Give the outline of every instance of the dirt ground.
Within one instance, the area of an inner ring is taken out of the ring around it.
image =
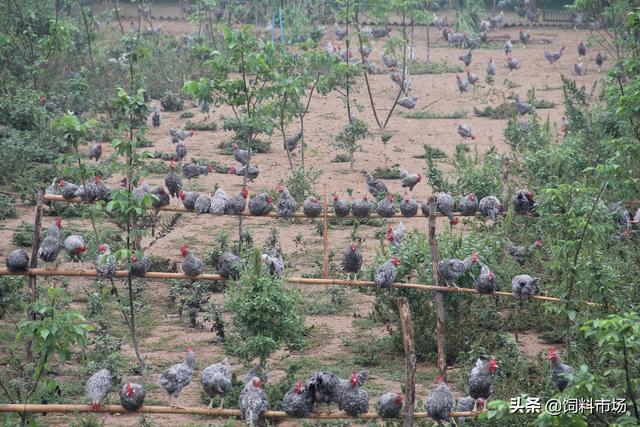
[[[499,151],[507,151],[502,133],[507,121],[475,117],[473,107],[494,106],[502,102],[502,94],[515,93],[526,99],[528,89],[535,88],[537,98],[555,102],[556,108],[538,111],[542,118],[558,123],[563,114],[561,74],[569,76],[589,89],[601,79],[594,62],[595,50],[589,50],[586,61],[588,69],[586,76],[573,76],[573,67],[577,57],[577,44],[586,38],[586,32],[552,27],[531,27],[532,44],[524,49],[518,42],[518,26],[489,33],[493,39],[504,40],[510,36],[514,41],[514,56],[522,62],[521,70],[507,72],[504,50],[480,48],[474,51],[470,69],[480,77],[478,88],[466,94],[459,94],[454,74],[413,75],[412,94],[419,97],[416,111],[437,100],[427,111],[441,114],[465,110],[468,117],[461,119],[412,119],[401,117],[397,108],[386,129],[394,135],[386,148],[391,164],[398,163],[402,168],[417,172],[424,171],[424,160],[414,157],[423,153],[423,144],[429,144],[451,155],[460,139],[456,129],[459,122],[468,123],[479,137],[474,143],[480,153],[494,146]],[[353,199],[366,194],[366,186],[360,171],[384,166],[385,159],[363,82],[359,82],[359,89],[354,95],[354,101],[365,107],[358,116],[369,123],[373,135],[363,142],[364,151],[356,154],[356,171],[350,173],[348,163],[331,163],[337,153],[330,145],[332,138],[347,122],[346,108],[335,93],[327,97],[314,95],[305,125],[306,164],[322,172],[316,191],[320,197],[325,184],[329,194],[335,191],[346,197],[346,188],[353,188]],[[145,295],[152,307],[152,322],[148,336],[142,338],[141,347],[151,366],[146,379],[131,377],[125,379],[154,384],[160,371],[184,359],[184,348],[191,343],[194,347],[200,369],[223,358],[222,346],[208,329],[188,329],[165,303],[169,287],[167,282],[148,281]],[[333,316],[307,316],[306,324],[313,327],[310,347],[300,354],[279,353],[271,359],[271,378],[282,376],[288,359],[304,357],[305,372],[317,369],[316,361],[322,360],[322,364],[341,363],[349,359],[350,350],[344,346],[346,340],[359,334],[384,335],[384,331],[359,326],[356,320],[367,316],[371,307],[371,298],[356,291],[346,290],[351,304],[346,312]],[[310,273],[314,268],[313,260],[322,254],[322,241],[315,228],[306,221],[284,225],[273,219],[250,219],[244,221],[258,244],[262,244],[271,226],[278,227],[282,246],[287,256],[289,275]],[[237,237],[237,219],[229,217],[183,215],[176,229],[148,249],[148,254],[166,256],[179,261],[179,246],[186,240],[197,255],[205,256],[211,246],[213,238],[220,230],[227,230],[233,238]],[[279,134],[273,134],[271,153],[255,155],[255,161],[261,168],[260,177],[249,186],[252,194],[274,186],[288,177],[289,167]],[[211,159],[230,165],[234,163],[232,156],[223,156],[217,147],[219,142],[230,137],[224,130],[202,131],[187,140],[188,158]],[[187,190],[211,191],[217,183],[231,196],[240,192],[242,181],[240,177],[213,173],[184,183]],[[173,127],[182,127],[186,120],[179,118],[180,113],[163,113],[161,126],[157,129],[150,128],[146,135],[153,143],[151,150],[174,151],[167,131]],[[397,94],[387,73],[370,77],[376,106],[385,115]],[[20,206],[21,218],[4,222],[0,228],[0,257],[11,251],[11,234],[21,220],[33,222],[33,210]],[[224,421],[172,415],[152,415],[153,422],[160,426],[219,425]],[[403,378],[378,372],[373,368],[371,384],[376,390],[399,390]],[[435,366],[420,364],[417,396],[424,401],[435,375]],[[374,229],[364,227],[359,231],[364,239],[361,249],[365,264],[371,264],[378,242],[374,237]],[[437,46],[431,50],[431,60],[460,65],[458,57],[466,51]],[[350,228],[331,228],[330,233],[331,250],[339,255],[348,245]],[[191,385],[184,389],[180,400],[182,406],[201,406],[198,371]],[[546,348],[536,337],[525,333],[522,338],[523,353],[532,357]],[[163,31],[178,35],[192,33],[196,27],[188,23],[163,21]],[[484,79],[489,58],[494,58],[498,69],[493,96]],[[100,415],[106,426],[135,425],[133,417]],[[425,60],[425,29],[417,28],[414,41],[420,62]],[[166,394],[158,387],[149,387],[147,397],[148,404],[166,404]],[[567,51],[556,64],[549,66],[542,49],[557,50],[566,45]],[[79,280],[70,285],[80,308],[87,282]],[[432,192],[424,180],[414,190],[413,197],[424,202]],[[68,425],[69,418],[50,414],[45,420],[50,426]],[[209,119],[221,125],[223,116],[231,114],[224,107],[211,112]],[[404,220],[406,228],[427,228],[424,219]],[[377,42],[371,55],[374,62],[381,67],[381,42]],[[76,219],[63,224],[74,229],[87,228],[87,221]],[[403,372],[403,361],[401,357],[388,361],[399,372]],[[192,122],[206,119],[196,106],[188,106],[195,115]],[[390,191],[401,192],[399,180],[387,180]],[[243,376],[245,369],[237,360],[232,360],[233,370]],[[164,174],[148,177],[149,184],[162,184]],[[328,40],[335,41],[333,31],[328,31],[320,46]],[[431,41],[439,40],[438,30],[430,28]],[[320,290],[299,287],[304,296]],[[126,343],[123,350],[128,357],[134,358],[131,348]],[[293,124],[286,130],[290,136],[299,130]],[[296,246],[294,237],[303,235],[304,243]],[[371,408],[381,392],[372,393]],[[514,89],[506,89],[507,79],[516,85]],[[105,146],[104,158],[111,153],[110,147]],[[66,262],[62,268],[79,268]],[[298,152],[293,159],[298,163],[301,156]],[[117,401],[117,394],[112,394],[111,401]]]

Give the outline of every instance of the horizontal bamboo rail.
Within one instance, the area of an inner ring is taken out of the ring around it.
[[[69,404],[0,404],[0,413],[12,412],[55,413],[65,413],[94,412],[128,414],[144,413],[201,415],[205,416],[218,417],[241,418],[241,411],[236,409],[228,409],[196,407],[179,408],[167,406],[143,406],[136,412],[130,412],[119,405],[103,405],[96,411],[93,410],[91,405]],[[354,418],[342,412],[337,412],[333,413],[311,413],[308,418],[315,419],[349,419]],[[264,417],[270,419],[283,419],[292,418],[282,411],[265,411]],[[474,417],[483,412],[450,412],[449,417]],[[363,419],[377,419],[381,418],[376,412],[368,412],[357,417]],[[418,412],[413,415],[417,418],[428,418],[427,412]]]
[[[40,268],[34,269],[19,273],[12,273],[5,268],[0,270],[0,276],[51,276],[74,277],[98,277],[97,271],[93,270],[68,270]],[[476,289],[408,283],[394,283],[390,287],[401,289],[415,289],[434,292],[457,293],[475,294],[488,296],[513,297],[512,293],[497,291],[490,294],[481,294]],[[290,284],[313,285],[319,285],[323,286],[332,285],[358,287],[376,287],[374,281],[357,280],[287,277],[284,281]],[[144,277],[146,279],[152,279],[165,280],[169,279],[180,280],[189,280],[220,281],[224,280],[219,274],[203,274],[196,276],[188,276],[183,273],[151,272],[147,272]],[[548,302],[559,303],[563,301],[559,298],[540,295],[532,296],[533,300]],[[128,276],[127,271],[120,270],[115,272],[114,277],[123,278]],[[598,305],[596,303],[585,301],[587,305]]]
[[[78,197],[72,199],[66,200],[60,195],[45,194],[43,199],[50,201],[56,201],[77,204],[91,204],[94,202],[84,202]],[[159,207],[158,210],[163,211],[193,213],[195,212],[192,210],[187,210],[184,206],[172,205]],[[259,216],[251,214],[246,208],[240,215],[248,217],[267,218],[281,218],[276,212],[272,212],[266,215]],[[344,217],[337,217],[334,212],[328,211],[327,214],[327,218],[359,219],[350,214]],[[387,219],[387,217],[381,217],[375,212],[364,218],[358,218],[361,219]],[[309,218],[302,212],[298,211],[293,213],[293,217],[298,218]],[[400,213],[397,213],[388,219],[395,218],[400,218],[411,219],[404,216]],[[454,212],[453,216],[467,217],[471,218],[471,216],[466,216],[459,212]],[[413,218],[422,218],[426,217],[419,211]],[[322,219],[324,212],[321,212],[317,219]],[[437,212],[436,216],[441,217],[446,217],[442,214]],[[238,215],[223,214],[227,216],[236,216]],[[481,216],[476,212],[475,217]],[[148,208],[152,210],[156,208]]]

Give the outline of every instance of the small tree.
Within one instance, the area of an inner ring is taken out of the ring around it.
[[[367,125],[363,120],[355,119],[349,122],[342,131],[336,135],[332,144],[333,148],[346,150],[349,155],[350,165],[350,171],[354,170],[353,166],[355,161],[354,153],[358,151],[362,151],[362,147],[358,141],[363,140],[368,136],[368,129]]]
[[[260,367],[265,368],[268,357],[283,346],[289,349],[301,348],[304,344],[304,317],[298,313],[298,307],[299,297],[296,291],[285,289],[283,280],[272,276],[264,272],[260,260],[260,252],[255,248],[250,257],[250,261],[241,276],[238,282],[228,288],[226,298],[226,307],[232,314],[234,330],[225,345],[225,350],[248,362],[258,357]]]

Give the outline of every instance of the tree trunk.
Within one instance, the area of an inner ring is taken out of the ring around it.
[[[42,215],[43,205],[43,199],[44,193],[41,189],[38,193],[36,210],[34,222],[34,233],[32,243],[32,249],[29,267],[30,269],[37,268],[38,259],[38,255],[37,255],[40,243],[40,235]],[[36,276],[29,276],[28,293],[28,300],[30,304],[34,304],[36,301]],[[28,339],[25,346],[26,359],[27,363],[33,363],[32,340]],[[35,313],[30,308],[27,314],[28,320],[35,321]]]
[[[415,391],[416,359],[414,341],[414,336],[408,299],[405,296],[397,300],[399,311],[402,330],[405,355],[406,372],[405,393],[405,411],[403,427],[411,427],[413,424],[415,405]]]
[[[438,368],[442,376],[446,378],[446,314],[444,304],[444,296],[442,292],[435,292],[436,312],[436,326],[437,340],[438,362]],[[432,270],[434,285],[439,286],[439,280],[437,268],[439,258],[435,236],[436,220],[436,204],[437,198],[431,195],[429,202],[429,217],[428,226],[429,230],[428,234],[432,265]]]

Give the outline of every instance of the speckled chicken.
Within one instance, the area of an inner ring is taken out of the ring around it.
[[[422,180],[422,176],[419,174],[414,174],[410,173],[406,170],[400,170],[401,186],[403,188],[408,188],[411,192],[415,186]]]
[[[493,196],[486,196],[480,200],[479,205],[479,209],[482,215],[489,218],[494,221],[502,214],[503,210],[502,206],[500,202],[497,197]]]
[[[145,391],[143,387],[139,384],[135,383],[127,383],[122,386],[120,393],[120,402],[123,407],[128,411],[133,412],[137,412],[143,405],[145,397]]]
[[[426,402],[426,412],[431,418],[439,423],[449,420],[449,414],[452,410],[453,404],[453,396],[449,388],[444,381],[444,377],[440,376],[436,387],[429,395]]]
[[[339,381],[337,389],[337,400],[338,408],[350,416],[355,417],[367,412],[369,407],[369,394],[361,387],[368,376],[368,372],[365,370],[358,373],[353,371],[348,382],[344,380]]]
[[[160,125],[161,121],[161,117],[160,113],[157,108],[153,110],[152,117],[152,124],[154,128],[158,128]]]
[[[144,277],[151,265],[150,259],[144,255],[140,258],[135,254],[131,256],[131,274],[136,277]]]
[[[334,373],[326,371],[319,371],[311,374],[308,378],[305,386],[309,393],[313,396],[316,403],[323,403],[328,404],[332,402],[337,402],[338,392],[337,390],[339,386],[340,380]]]
[[[108,244],[100,244],[98,248],[98,254],[96,258],[95,265],[98,276],[102,278],[110,278],[114,276],[116,269],[116,260],[115,256],[111,253],[110,248]]]
[[[93,141],[90,146],[88,155],[88,159],[95,159],[96,163],[98,161],[102,154],[102,142],[99,142]]]
[[[166,391],[169,396],[169,403],[175,403],[170,406],[178,406],[177,403],[179,396],[183,388],[190,384],[192,376],[196,366],[195,354],[191,346],[187,346],[187,354],[184,362],[179,363],[172,366],[165,370],[159,377],[158,384]],[[174,398],[176,402],[172,402]]]
[[[252,182],[258,177],[260,173],[260,169],[258,165],[251,165],[247,166],[243,166],[242,168],[238,169],[233,166],[229,167],[229,173],[237,176],[244,177],[246,170],[248,180]]]
[[[287,151],[292,152],[297,146],[299,142],[302,137],[302,133],[300,132],[295,135],[285,138],[283,142],[283,147],[285,151]]]
[[[112,386],[112,374],[106,369],[101,369],[89,378],[86,383],[86,394],[91,403],[93,411],[97,411],[111,390]]]
[[[522,116],[526,114],[530,114],[532,111],[532,105],[524,101],[517,95],[516,95],[514,99],[514,101],[516,108],[518,116]]]
[[[194,212],[198,215],[204,214],[208,213],[211,205],[211,198],[206,194],[200,194],[194,203]]]
[[[388,226],[387,233],[387,240],[395,247],[399,247],[402,245],[405,232],[404,225],[401,220],[397,227],[394,231],[390,223]]]
[[[457,127],[457,131],[459,135],[460,136],[464,139],[469,139],[475,140],[477,137],[473,133],[471,128],[468,124],[460,123]]]
[[[144,180],[142,177],[139,181],[138,186],[134,187],[132,191],[134,197],[140,199],[141,199],[148,194],[151,190],[149,186]]]
[[[402,409],[403,405],[403,395],[399,393],[393,392],[387,392],[381,396],[377,404],[377,412],[380,417],[385,418],[398,418]]]
[[[83,235],[69,235],[64,241],[63,246],[69,258],[74,262],[82,262],[82,255],[87,252],[87,248]]]
[[[323,211],[323,205],[316,197],[310,196],[305,199],[303,203],[303,212],[305,216],[311,218],[315,218],[319,216]]]
[[[539,289],[537,285],[538,278],[535,278],[525,274],[515,276],[512,280],[512,291],[513,295],[519,302],[523,302],[528,300],[539,293]]]
[[[510,57],[508,57],[507,62],[507,68],[511,71],[519,69],[521,65],[520,61],[518,59]]]
[[[536,207],[536,203],[534,199],[534,192],[524,189],[516,191],[512,197],[512,205],[516,213],[521,214],[526,214]]]
[[[522,246],[516,245],[508,239],[506,241],[506,251],[508,255],[512,256],[521,267],[525,264],[528,259],[530,259],[534,251],[542,246],[542,241],[538,240],[528,246]]]
[[[182,181],[180,176],[176,173],[175,168],[175,164],[172,160],[169,165],[169,171],[165,178],[165,184],[168,190],[169,196],[178,198],[180,192],[182,188]]]
[[[334,192],[332,195],[334,212],[337,217],[345,217],[349,214],[351,210],[351,206],[350,202],[346,200],[339,197],[337,193]]]
[[[201,175],[209,175],[207,174],[214,171],[211,165],[202,165],[194,163],[190,163],[183,166],[182,171],[185,178],[190,179],[196,178]]]
[[[477,198],[474,193],[470,193],[470,194],[463,196],[459,204],[459,210],[463,216],[474,216],[477,211],[479,203]]]
[[[215,192],[213,197],[211,199],[209,209],[209,213],[216,215],[222,215],[225,213],[226,209],[229,199],[226,193],[222,188],[218,188]]]
[[[400,211],[402,215],[406,218],[410,218],[416,216],[419,208],[418,203],[413,199],[411,199],[406,195],[400,205]]]
[[[73,197],[79,197],[82,201],[87,202],[95,201],[98,198],[96,193],[97,187],[95,181],[91,181],[84,184],[79,185]]]
[[[248,164],[249,160],[249,150],[239,149],[238,144],[234,143],[232,147],[233,147],[233,151],[234,159],[244,166],[244,165]]]
[[[179,197],[182,202],[184,207],[188,210],[190,211],[194,210],[195,204],[198,199],[200,195],[199,193],[191,191],[186,192],[182,190],[181,190],[179,194]]]
[[[387,289],[395,282],[397,273],[397,267],[400,263],[400,261],[397,257],[393,257],[392,259],[386,262],[381,266],[376,269],[374,273],[374,284],[382,288]]]
[[[204,266],[203,262],[192,253],[188,248],[186,244],[181,245],[181,254],[183,258],[182,269],[185,274],[190,277],[194,277],[199,275],[203,273]]]
[[[221,396],[221,401],[220,408],[222,408],[224,403],[224,396],[232,390],[231,372],[228,358],[225,357],[222,362],[210,365],[202,371],[201,380],[202,385],[205,392],[210,398],[209,408],[212,408],[214,396]]]
[[[460,93],[463,93],[468,91],[470,87],[470,83],[469,82],[466,78],[462,78],[458,75],[456,75],[456,80],[458,89]]]
[[[178,161],[182,161],[186,156],[188,152],[188,150],[186,144],[182,142],[178,142],[175,146],[175,155],[174,160]]]
[[[152,207],[156,209],[170,204],[170,197],[169,195],[162,186],[157,186],[149,193],[155,196],[152,200]]]
[[[54,222],[54,223],[49,226],[47,235],[41,243],[37,253],[38,254],[38,258],[45,262],[54,262],[59,254],[61,247],[60,237],[61,223],[61,218],[57,217]]]
[[[242,266],[242,262],[241,258],[231,252],[227,251],[220,255],[218,259],[218,272],[223,278],[227,279],[229,278],[236,279],[239,277]]]
[[[479,293],[486,294],[490,294],[499,289],[495,281],[495,275],[490,271],[489,266],[483,265],[480,274],[476,278],[475,283],[476,289]]]
[[[226,204],[225,211],[226,214],[235,215],[239,215],[243,213],[245,209],[247,204],[246,200],[249,194],[247,188],[243,187],[238,195],[233,197],[229,198]]]
[[[384,193],[389,193],[388,189],[385,183],[379,179],[375,178],[366,171],[363,171],[363,175],[364,175],[369,193],[374,197],[378,197],[379,194]]]
[[[364,195],[361,200],[354,201],[351,205],[351,212],[354,217],[359,218],[364,218],[368,217],[372,209],[372,207],[366,195]]]
[[[395,215],[396,211],[394,203],[394,198],[393,194],[388,194],[386,197],[378,202],[376,207],[376,211],[379,216],[385,218],[393,217]]]
[[[249,210],[251,214],[257,216],[261,216],[268,215],[273,209],[273,201],[271,197],[266,193],[262,193],[258,195],[251,198],[248,204]]]
[[[470,396],[466,396],[460,398],[455,401],[453,408],[453,412],[470,412],[476,410],[482,410],[484,407],[484,399],[480,398],[476,399]],[[466,421],[467,417],[456,417],[456,424],[460,426],[464,425]]]
[[[565,375],[571,374],[573,371],[573,367],[569,365],[563,363],[559,355],[556,347],[551,347],[549,350],[549,357],[552,376],[552,379],[557,388],[562,391],[566,388],[569,383],[569,379]]]
[[[65,200],[70,200],[74,198],[77,190],[78,190],[78,186],[75,184],[61,179],[58,184],[62,195]]]
[[[247,426],[254,427],[267,425],[262,415],[268,408],[268,400],[266,394],[262,388],[262,382],[259,377],[254,376],[246,383],[240,395],[238,403],[242,414],[242,418],[246,421]]]
[[[297,204],[294,199],[289,192],[285,186],[279,185],[276,190],[280,193],[280,197],[277,204],[276,209],[279,217],[286,219],[291,218],[295,212],[297,208]]]
[[[355,242],[351,242],[349,246],[344,253],[342,258],[341,265],[344,272],[348,274],[349,277],[352,273],[356,275],[361,269],[363,257],[357,249]]]
[[[438,271],[440,278],[446,282],[455,284],[461,277],[465,275],[468,270],[473,264],[478,262],[478,254],[474,252],[474,253],[462,260],[454,258],[450,258],[444,259],[438,262]]]
[[[565,46],[562,46],[558,51],[552,52],[548,52],[545,48],[544,53],[544,57],[549,61],[549,65],[554,63],[560,59],[565,49]]]
[[[261,255],[261,262],[265,265],[268,272],[278,278],[282,278],[284,276],[285,268],[285,262],[283,257],[281,253],[277,248],[273,247],[268,252]]]
[[[475,365],[470,372],[467,391],[468,395],[475,399],[482,398],[486,400],[490,397],[493,378],[493,376],[499,367],[495,359],[491,358],[486,362],[479,358],[478,358]]]
[[[398,100],[398,105],[408,109],[411,109],[415,108],[416,104],[417,104],[418,98],[417,96],[405,96],[407,97],[403,97]]]
[[[436,207],[437,211],[448,217],[450,221],[448,222],[452,225],[456,225],[459,221],[458,218],[453,215],[455,204],[455,199],[449,194],[441,192],[437,196]]]
[[[12,273],[18,273],[27,271],[29,267],[29,257],[27,253],[23,248],[14,250],[6,257],[5,262],[8,271]]]
[[[191,137],[195,135],[195,131],[193,130],[185,130],[174,128],[169,129],[169,133],[172,137],[174,141],[182,141],[189,137]]]
[[[315,404],[315,399],[308,388],[299,381],[296,382],[283,397],[282,407],[286,414],[291,417],[300,418],[305,418],[309,416]]]

